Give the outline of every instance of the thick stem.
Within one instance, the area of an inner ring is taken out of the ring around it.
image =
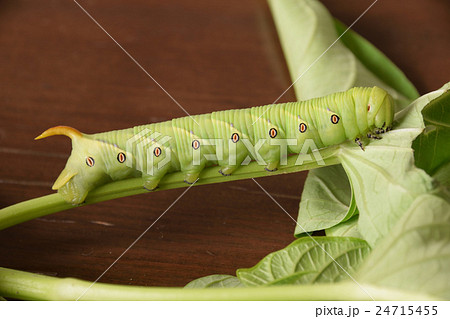
[[[129,286],[98,283],[93,284],[86,281],[70,278],[57,278],[4,268],[0,268],[0,295],[6,297],[27,300],[316,300],[373,300],[422,300],[436,300],[431,296],[418,293],[413,293],[368,285],[360,286],[351,281],[329,284],[240,288],[222,288],[200,289]]]
[[[339,162],[335,155],[340,146],[333,146],[321,150],[320,154],[325,164],[320,165],[314,159],[314,155],[309,156],[311,160],[306,160],[300,165],[295,165],[299,155],[288,157],[287,164],[283,166],[275,172],[266,172],[263,167],[256,162],[252,162],[246,166],[242,166],[230,176],[223,176],[218,173],[218,167],[210,167],[203,170],[196,185],[200,185],[223,182],[266,176],[296,172],[317,168],[325,166],[338,164]],[[75,207],[65,202],[59,194],[52,194],[23,202],[4,208],[0,210],[0,230],[36,218]],[[91,192],[83,205],[87,205],[112,199],[149,192],[143,188],[142,178],[135,178],[115,182],[99,187]],[[161,181],[156,191],[185,187],[189,186],[183,182],[184,177],[182,172],[176,172],[165,176]]]

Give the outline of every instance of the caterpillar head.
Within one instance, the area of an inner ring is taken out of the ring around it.
[[[390,128],[392,124],[394,115],[394,102],[391,96],[384,90],[380,88],[374,86],[370,95],[368,105],[368,120],[369,126],[374,126],[380,129]]]
[[[91,139],[77,130],[73,128],[65,126],[57,126],[47,130],[34,139],[40,139],[55,135],[65,135],[72,139],[72,151],[65,167],[55,182],[52,188],[60,193],[66,201],[76,205],[82,203],[85,199],[88,193],[95,187],[106,182],[109,178],[105,170],[102,153],[104,154],[105,146],[103,142]]]

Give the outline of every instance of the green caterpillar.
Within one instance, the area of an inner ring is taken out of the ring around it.
[[[274,171],[281,165],[288,154],[299,154],[305,141],[312,141],[315,149],[341,143],[347,140],[354,140],[363,149],[360,138],[366,135],[371,138],[379,138],[377,134],[390,130],[393,120],[394,104],[390,95],[385,91],[377,87],[372,88],[357,88],[306,101],[270,105],[245,109],[230,110],[174,119],[170,121],[139,126],[127,129],[95,134],[84,134],[70,127],[60,126],[50,128],[35,139],[39,139],[54,135],[66,135],[72,139],[72,152],[63,171],[55,182],[52,188],[60,193],[66,201],[76,205],[82,203],[90,191],[98,186],[112,181],[141,176],[145,189],[154,190],[163,176],[169,172],[180,171],[184,173],[186,183],[193,184],[204,167],[218,165],[218,174],[229,175],[239,167],[253,160],[258,161],[268,171]]]

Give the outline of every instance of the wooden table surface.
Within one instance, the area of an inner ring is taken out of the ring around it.
[[[29,1],[0,1],[0,208],[51,193],[51,185],[64,166],[71,148],[68,138],[58,137],[37,141],[32,139],[44,130],[55,125],[69,125],[87,133],[119,129],[185,116],[184,112],[120,50],[118,46],[72,1]],[[290,85],[290,79],[267,3],[263,1],[79,1],[105,29],[192,115],[233,108],[270,104]],[[196,278],[212,274],[234,274],[237,268],[252,266],[268,253],[282,248],[293,240],[294,222],[251,180],[193,187],[157,222],[153,228],[106,273],[100,282],[153,286],[182,286]],[[177,189],[119,199],[50,215],[0,231],[0,266],[61,277],[75,277],[93,281],[185,190]],[[422,94],[438,88],[449,80],[449,20],[450,6],[447,0],[380,0],[353,28],[378,47],[402,69]],[[288,175],[260,178],[260,182],[295,219],[306,172]],[[339,1],[325,0],[325,4],[333,14],[349,25],[368,7],[372,1]],[[294,101],[294,93],[291,89],[280,101]]]

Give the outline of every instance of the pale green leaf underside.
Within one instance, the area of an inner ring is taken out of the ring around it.
[[[358,226],[358,220],[359,216],[355,216],[350,219],[337,225],[327,229],[325,231],[327,236],[340,237],[348,237],[361,238],[362,240],[362,236],[359,231]]]
[[[443,94],[445,90],[441,89],[428,94],[418,99],[405,109],[397,113],[395,118],[397,123],[394,130],[384,134],[382,140],[372,141],[364,152],[349,142],[350,146],[342,146],[339,157],[353,187],[355,198],[359,212],[359,230],[363,237],[372,247],[381,239],[387,235],[397,221],[411,205],[415,198],[432,190],[432,179],[423,171],[414,166],[414,158],[411,146],[412,142],[421,132],[424,126],[420,110],[431,100]]]
[[[297,240],[282,250],[269,254],[256,265],[251,268],[237,270],[237,276],[245,286],[250,286],[292,284],[301,284],[324,283],[336,282],[345,279],[350,279],[347,273],[354,273],[359,265],[369,252],[370,248],[364,240],[353,238],[313,237],[304,237]]]
[[[188,283],[184,288],[227,288],[242,287],[244,286],[237,277],[229,275],[211,275],[196,279]]]
[[[418,291],[449,300],[450,293],[450,204],[442,198],[427,194],[419,197],[413,202],[410,208],[401,218],[392,230],[391,235],[385,238],[373,251],[359,271],[359,280],[366,283],[374,283],[378,285],[412,291]]]
[[[344,170],[341,165],[336,165],[325,168],[315,169],[310,171],[306,180],[301,199],[295,234],[297,236],[305,232],[310,232],[329,228],[338,224],[350,218],[357,213],[356,205],[352,197],[352,191]]]

